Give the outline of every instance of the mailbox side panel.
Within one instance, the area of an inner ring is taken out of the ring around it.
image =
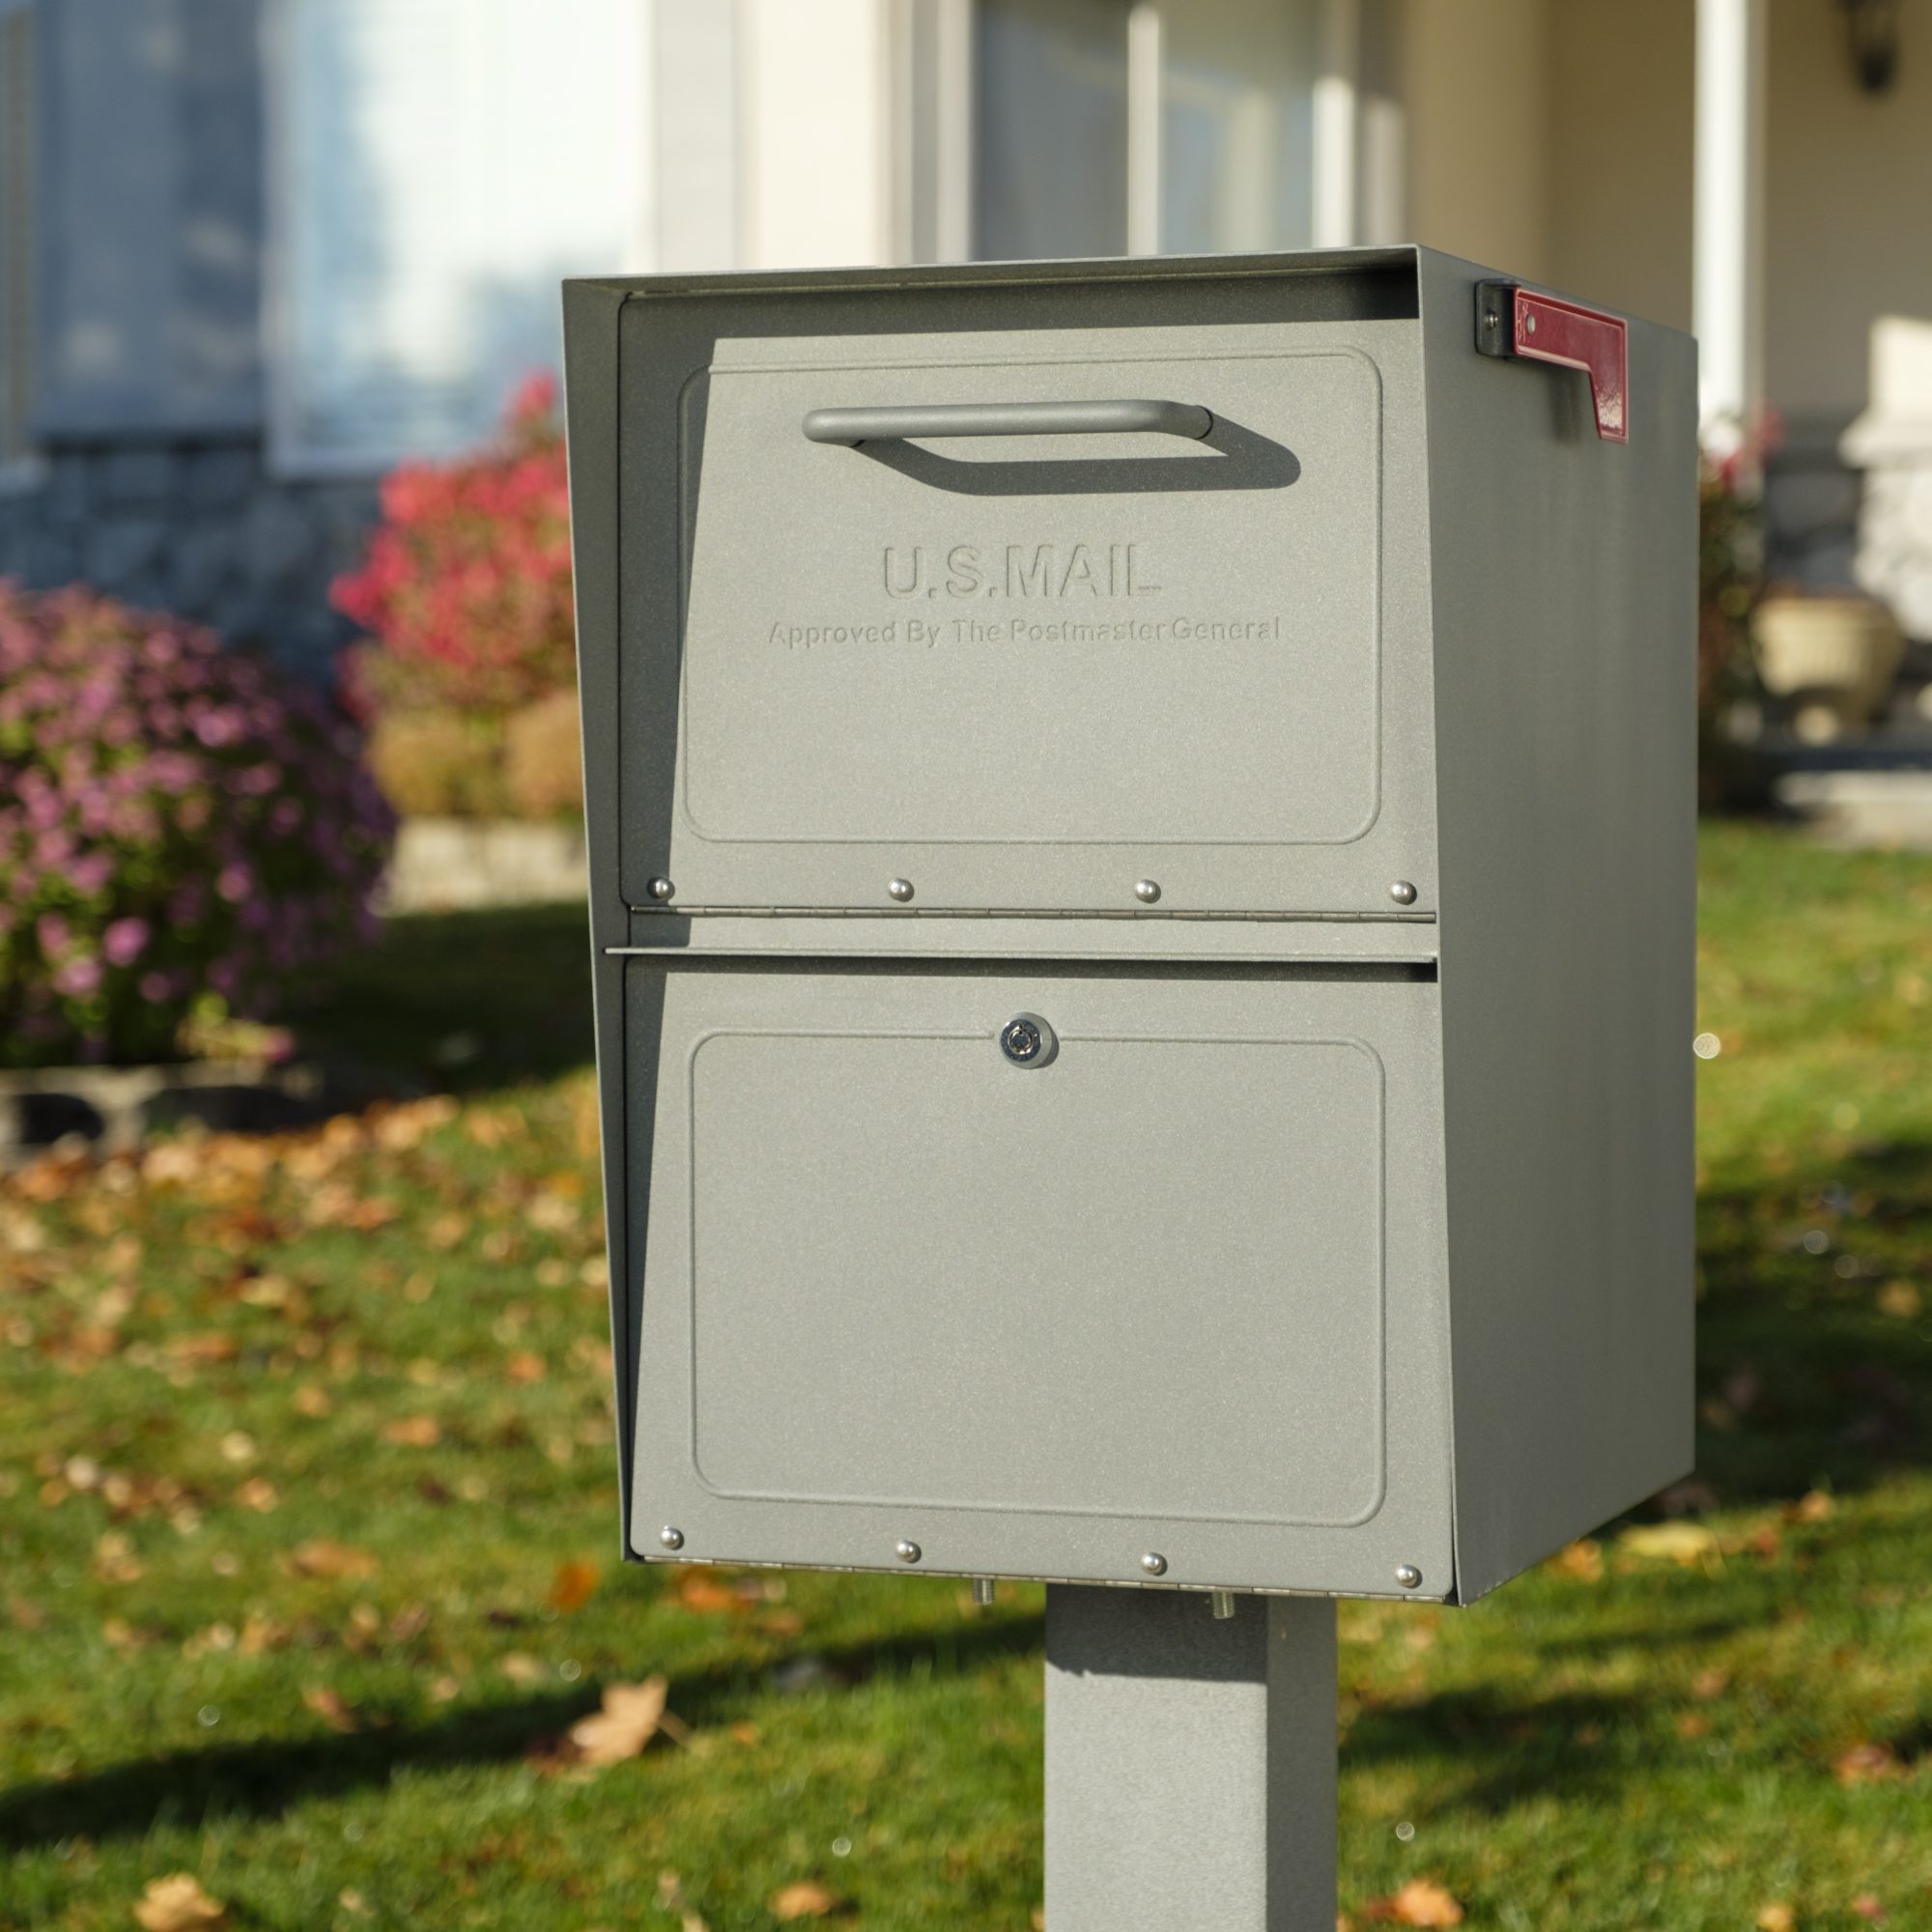
[[[628,1260],[623,961],[609,950],[626,944],[630,915],[620,893],[618,853],[619,501],[618,318],[626,293],[606,281],[572,281],[563,290],[567,441],[589,882],[590,941],[621,1477],[628,1523],[636,1350],[626,1286]]]
[[[1487,271],[1423,251],[1422,280],[1435,623],[1446,1193],[1459,1595],[1468,1601],[1683,1474],[1692,1463],[1694,775],[1695,359],[1690,337],[1639,322],[1630,324],[1630,440],[1622,445],[1596,438],[1582,374],[1474,352],[1475,288]]]

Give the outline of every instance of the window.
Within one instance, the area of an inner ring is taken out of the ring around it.
[[[31,474],[33,454],[35,254],[35,129],[34,16],[26,5],[0,0],[0,479]]]
[[[274,453],[285,468],[367,471],[403,455],[449,452],[486,435],[520,379],[559,362],[558,282],[568,274],[622,272],[646,265],[650,211],[650,9],[630,0],[276,0],[269,57],[271,156],[270,400]]]
[[[974,254],[988,260],[1121,254],[1127,243],[1128,81],[1127,8],[1117,0],[981,0],[977,10],[974,90]]]
[[[1357,127],[1363,75],[1378,70],[1394,31],[1386,0],[978,0],[974,40],[973,251],[980,259],[1289,249],[1350,242],[1386,224],[1386,163]]]

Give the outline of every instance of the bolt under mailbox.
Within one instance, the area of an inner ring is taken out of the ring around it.
[[[1057,1931],[1333,1932],[1338,1598],[1469,1602],[1684,1474],[1690,1462],[1692,894],[1696,392],[1693,344],[1415,247],[1314,254],[651,277],[566,284],[565,349],[599,1067],[629,1547],[702,1560],[963,1576],[982,1606],[998,1575],[1046,1583],[1046,1918]],[[1589,876],[1588,908],[1550,901],[1549,880]]]

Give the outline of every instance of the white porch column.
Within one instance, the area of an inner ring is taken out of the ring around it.
[[[1360,241],[1358,166],[1358,82],[1361,55],[1360,0],[1324,0],[1320,14],[1320,71],[1314,89],[1312,241],[1316,247],[1350,246]]]
[[[1763,403],[1764,173],[1767,0],[1697,0],[1696,28],[1693,322],[1700,352],[1700,418],[1707,447],[1734,449],[1758,416]]]

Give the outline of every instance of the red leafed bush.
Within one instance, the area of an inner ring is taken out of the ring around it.
[[[511,399],[498,439],[480,452],[446,463],[405,463],[382,485],[382,518],[360,569],[335,582],[331,601],[368,635],[345,655],[345,689],[353,706],[365,718],[436,708],[482,715],[497,720],[574,682],[573,617],[565,462],[553,379],[543,375],[527,381]]]
[[[35,595],[0,581],[0,1064],[169,1058],[230,1017],[260,1018],[374,928],[368,904],[387,854],[392,818],[358,759],[360,733],[318,694],[248,655],[225,651],[213,633],[161,614],[140,612],[79,588]]]

